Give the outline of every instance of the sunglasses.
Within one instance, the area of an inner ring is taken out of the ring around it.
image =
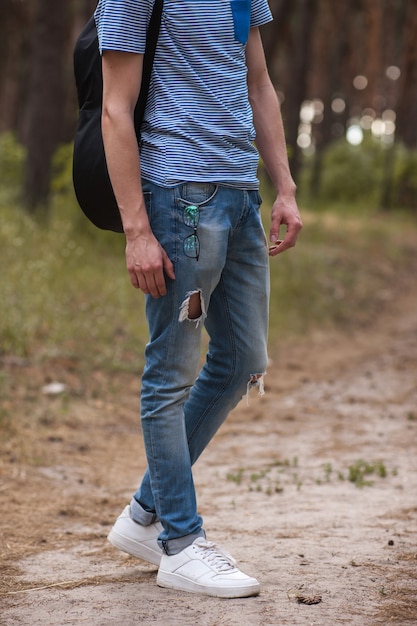
[[[198,206],[194,205],[190,205],[183,208],[183,220],[185,225],[193,229],[193,233],[185,237],[183,244],[184,253],[187,257],[196,259],[198,262],[200,251],[200,244],[197,232],[197,228],[200,216],[200,211]]]

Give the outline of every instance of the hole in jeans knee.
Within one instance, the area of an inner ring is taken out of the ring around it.
[[[193,319],[193,320],[197,319],[201,316],[202,312],[201,301],[201,295],[199,291],[190,296],[188,310],[188,315],[189,319]]]
[[[180,309],[179,320],[181,322],[188,320],[189,321],[195,322],[198,327],[199,322],[205,317],[204,300],[203,301],[201,290],[197,290],[187,294],[182,304]]]

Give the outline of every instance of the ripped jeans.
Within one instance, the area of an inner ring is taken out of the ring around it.
[[[174,264],[176,280],[167,280],[167,295],[158,299],[146,295],[146,312],[150,339],[146,349],[141,395],[141,421],[148,467],[140,487],[135,495],[131,509],[133,518],[146,525],[159,518],[164,528],[159,540],[167,554],[176,554],[203,534],[202,519],[197,512],[192,466],[236,404],[254,385],[263,394],[263,377],[267,364],[267,340],[269,289],[268,247],[259,212],[261,200],[258,190],[249,191],[206,183],[186,183],[166,189],[143,180],[144,194],[152,230]],[[205,363],[200,371],[201,357],[201,332],[204,324],[210,340]],[[194,222],[186,218],[187,211],[190,207],[194,213]]]

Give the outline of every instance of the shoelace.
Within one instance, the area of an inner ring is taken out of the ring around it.
[[[215,569],[219,572],[226,572],[235,569],[236,562],[231,555],[214,543],[201,538],[195,541],[193,545],[200,554],[200,556],[204,559]]]

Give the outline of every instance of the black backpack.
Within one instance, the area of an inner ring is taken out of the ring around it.
[[[83,212],[92,223],[99,228],[122,233],[123,229],[121,218],[108,173],[104,150],[101,127],[102,101],[102,68],[95,20],[93,15],[78,38],[74,50],[74,71],[79,107],[79,116],[74,143],[73,162],[73,183],[77,200]],[[163,0],[155,0],[148,30],[141,89],[134,115],[136,135],[139,143],[141,126],[145,110],[151,75],[153,62],[159,31],[163,5]]]

